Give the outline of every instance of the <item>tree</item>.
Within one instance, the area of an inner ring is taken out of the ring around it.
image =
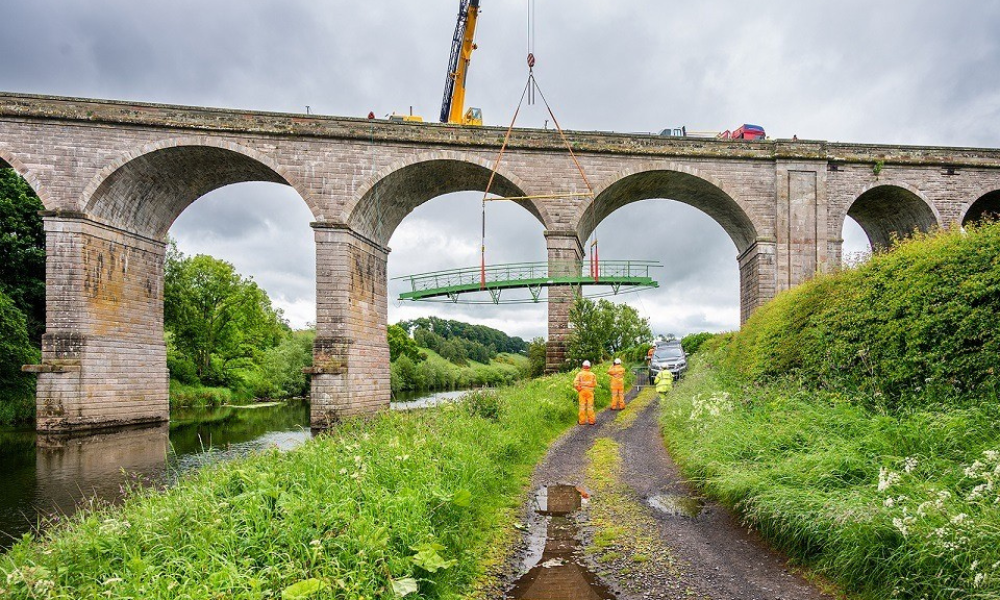
[[[32,344],[39,346],[45,323],[45,236],[40,212],[44,208],[40,200],[24,179],[10,168],[0,168],[0,291],[8,297],[25,317],[27,335]]]
[[[422,355],[415,340],[410,337],[404,328],[397,324],[391,325],[387,328],[387,335],[390,352],[390,361],[396,361],[400,356],[405,356],[416,362],[426,359],[426,355]]]
[[[529,370],[529,376],[536,377],[541,375],[545,372],[547,348],[546,341],[540,337],[536,337],[531,342],[528,348]]]
[[[578,363],[584,360],[600,361],[651,338],[652,333],[647,319],[641,318],[633,307],[626,305],[617,305],[601,298],[598,302],[578,296],[570,310],[569,321],[572,332],[568,341],[567,352],[567,359],[573,363]]]
[[[274,309],[266,293],[251,280],[243,278],[230,263],[205,255],[185,257],[172,245],[168,252],[165,271],[164,302],[165,327],[172,333],[175,347],[194,361],[199,378],[204,382],[226,384],[226,372],[237,359],[254,359],[263,351],[276,345],[288,334],[289,329],[282,319],[280,310]]]
[[[37,362],[39,352],[29,341],[25,316],[18,310],[13,301],[0,291],[0,401],[19,403],[33,398],[34,390],[34,376],[21,371],[22,365]],[[12,412],[8,410],[1,410],[0,414],[7,416]]]

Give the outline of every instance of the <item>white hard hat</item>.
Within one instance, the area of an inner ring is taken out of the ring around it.
[[[582,364],[583,367],[590,367],[591,365],[590,361],[588,360],[584,360]]]
[[[621,364],[621,360],[620,358],[616,358],[614,361],[614,364]]]

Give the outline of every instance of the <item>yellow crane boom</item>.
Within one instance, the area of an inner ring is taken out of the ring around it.
[[[460,0],[460,10],[453,39],[440,118],[441,122],[468,125],[482,125],[481,109],[470,107],[468,111],[464,111],[467,78],[472,53],[476,48],[474,37],[479,14],[480,0]]]

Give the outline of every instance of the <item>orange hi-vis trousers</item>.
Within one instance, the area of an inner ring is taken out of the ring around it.
[[[625,369],[620,365],[614,365],[607,371],[610,378],[611,402],[610,410],[621,410],[625,408],[624,393],[624,379]]]
[[[596,416],[594,408],[594,391],[591,389],[582,389],[579,393],[579,407],[578,422],[580,425],[596,423]]]

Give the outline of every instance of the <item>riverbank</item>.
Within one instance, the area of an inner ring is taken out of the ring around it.
[[[400,357],[390,365],[390,386],[393,394],[411,392],[459,390],[485,386],[493,387],[507,385],[529,377],[529,362],[527,357],[515,354],[503,353],[499,354],[487,364],[470,361],[464,366],[454,364],[433,351],[420,346],[420,352],[426,356],[425,360],[416,362],[406,357]]]
[[[121,508],[101,507],[54,528],[40,540],[23,540],[0,560],[0,587],[13,598],[94,596],[109,591],[116,597],[259,597],[265,593],[278,596],[289,587],[325,589],[349,597],[391,597],[393,587],[401,592],[416,586],[423,598],[455,597],[481,575],[489,548],[509,531],[529,474],[551,441],[577,420],[570,373],[535,380],[488,393],[474,393],[463,402],[433,410],[384,413],[368,421],[350,421],[288,453],[273,451],[198,470],[163,493],[135,490]],[[606,406],[608,396],[605,386],[597,397]]]

